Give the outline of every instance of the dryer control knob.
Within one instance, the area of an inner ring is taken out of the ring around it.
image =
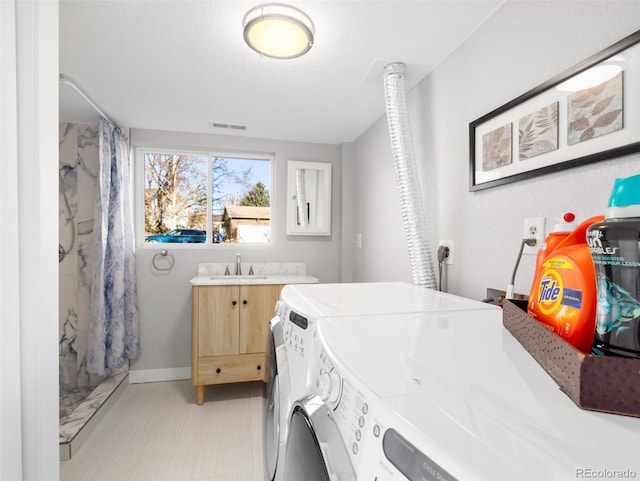
[[[324,372],[320,377],[318,385],[319,395],[322,400],[328,403],[334,404],[338,402],[341,392],[341,380],[338,374],[331,372]]]

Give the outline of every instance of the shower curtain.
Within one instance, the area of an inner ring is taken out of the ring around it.
[[[110,369],[121,367],[126,360],[135,358],[139,355],[140,347],[134,251],[134,241],[131,210],[129,172],[126,140],[120,129],[108,120],[101,119],[99,126],[99,141],[100,167],[98,176],[94,220],[94,241],[93,282],[91,296],[89,340],[87,356],[87,372],[102,376]]]

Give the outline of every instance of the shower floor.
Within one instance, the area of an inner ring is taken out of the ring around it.
[[[61,388],[59,394],[59,415],[60,423],[63,424],[68,416],[88,397],[95,388],[95,386],[86,386],[88,387]]]
[[[128,369],[113,373],[101,382],[98,386],[67,389],[60,389],[60,420],[59,429],[60,461],[71,459],[72,449],[76,449],[81,442],[82,436],[87,434],[99,417],[99,410],[103,411],[106,404],[112,400],[114,394],[128,376]]]

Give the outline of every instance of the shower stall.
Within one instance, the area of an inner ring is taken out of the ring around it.
[[[59,123],[59,332],[60,460],[71,458],[72,451],[98,418],[98,412],[114,399],[117,389],[128,376],[128,364],[103,376],[91,375],[87,369],[87,355],[89,335],[93,255],[93,218],[100,161],[98,125],[66,123]]]

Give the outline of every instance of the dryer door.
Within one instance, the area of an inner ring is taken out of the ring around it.
[[[284,476],[284,481],[355,481],[356,477],[350,459],[330,410],[316,395],[296,403],[291,416],[285,461]]]

